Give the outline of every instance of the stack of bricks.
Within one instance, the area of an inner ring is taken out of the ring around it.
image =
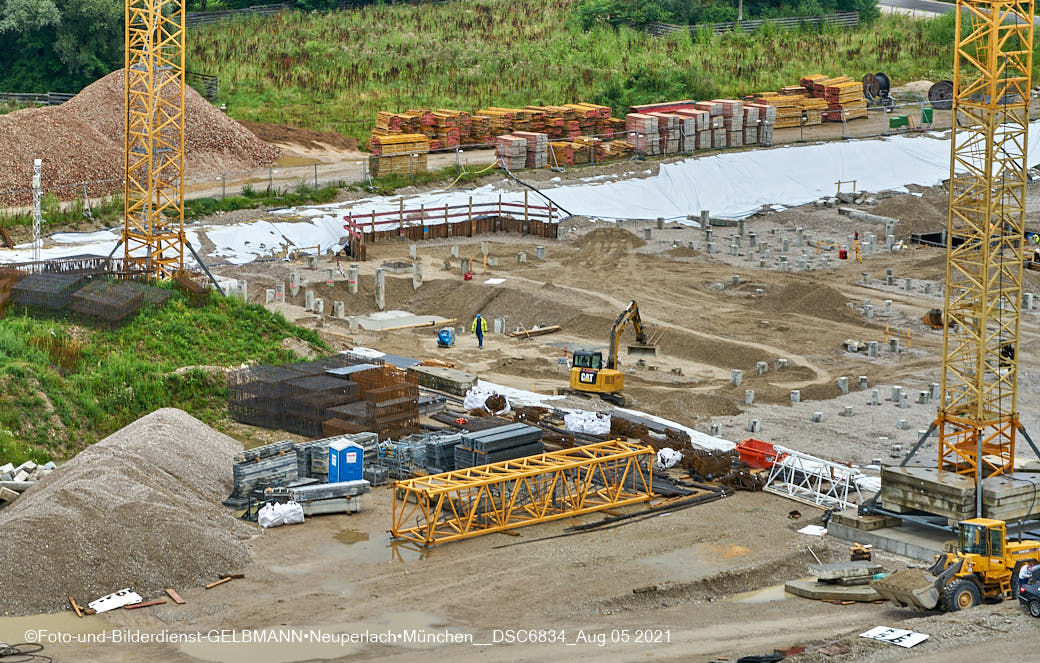
[[[683,153],[690,153],[696,149],[697,118],[689,114],[684,114],[677,111],[674,115],[678,120],[680,138],[679,151]]]
[[[689,151],[695,149],[706,149],[711,147],[712,137],[710,126],[711,122],[710,112],[705,110],[701,110],[691,106],[690,108],[677,109],[676,114],[693,121],[693,133],[687,133],[686,142],[684,146],[684,151]]]
[[[629,113],[626,117],[627,142],[632,145],[636,152],[648,155],[655,155],[660,153],[659,149],[660,137],[658,131],[658,118],[652,115],[639,113]]]
[[[547,165],[548,137],[546,133],[518,131],[513,133],[514,137],[523,138],[526,142],[526,151],[525,168],[542,168]]]
[[[739,147],[743,145],[743,131],[744,125],[743,106],[743,102],[736,100],[727,100],[717,99],[713,101],[722,105],[723,111],[724,125],[727,139],[726,146],[733,147]]]
[[[726,131],[724,123],[725,119],[723,114],[724,110],[722,104],[716,101],[704,101],[695,103],[695,108],[709,113],[709,129],[711,133],[711,141],[710,145],[706,144],[702,146],[698,145],[699,149],[706,149],[711,148],[720,149],[727,146],[727,140]]]
[[[759,109],[756,105],[746,104],[743,108],[743,145],[752,145],[758,143],[759,123],[759,117],[760,113]]]
[[[773,131],[777,116],[777,107],[766,104],[758,103],[750,103],[745,105],[745,109],[752,108],[758,109],[758,131],[757,142],[762,145],[772,145],[773,141]]]
[[[496,155],[501,164],[508,170],[517,170],[525,167],[526,163],[528,144],[526,139],[522,137],[511,135],[501,135],[496,138]]]
[[[663,113],[653,112],[649,114],[657,118],[658,132],[660,139],[660,154],[674,154],[679,152],[680,146],[680,128],[679,124],[680,116],[668,113]]]
[[[401,134],[399,135],[381,136],[373,135],[370,140],[370,147],[372,154],[369,160],[370,169],[373,175],[400,174],[406,175],[427,171],[427,154],[430,149],[430,141],[424,134]]]

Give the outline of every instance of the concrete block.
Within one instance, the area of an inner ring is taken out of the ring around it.
[[[778,370],[782,369],[787,368],[789,362],[787,358],[778,358],[776,361],[776,365]]]
[[[7,502],[12,502],[20,496],[20,493],[14,491],[6,488],[0,488],[0,501]]]
[[[934,401],[940,399],[940,383],[930,383],[929,387],[930,393],[930,398]]]
[[[850,417],[853,416],[853,406],[849,405],[844,406],[843,410],[840,414],[840,416]]]
[[[12,480],[15,482],[23,482],[27,480],[29,476],[29,473],[23,470],[15,473]]]
[[[923,292],[926,294],[931,294],[932,290],[932,283],[930,282],[925,282],[923,285]]]
[[[867,272],[861,272],[861,283],[864,285],[870,285],[871,281],[871,275]]]
[[[760,361],[756,363],[756,375],[762,375],[768,372],[768,362]]]
[[[860,390],[866,390],[868,387],[868,376],[858,376],[858,383]]]
[[[14,470],[14,467],[12,463],[7,463],[0,467],[0,473],[9,473],[13,474]]]
[[[409,257],[414,260],[417,256],[417,248],[415,244],[410,244],[409,247]]]
[[[900,347],[899,338],[895,337],[889,339],[889,351],[895,353],[900,353]]]
[[[343,301],[333,301],[333,316],[337,318],[343,318],[345,314],[345,306]]]
[[[43,469],[49,470],[53,470],[57,468],[57,465],[52,461],[50,461],[44,465]]]
[[[879,396],[879,392],[877,388],[873,389],[872,388],[870,405],[875,406],[881,405],[880,404]]]
[[[756,419],[752,419],[748,421],[747,427],[747,431],[753,433],[760,432],[761,428],[760,421]]]
[[[893,304],[892,300],[884,300],[884,312],[887,313],[892,313],[893,311]]]
[[[897,423],[897,429],[902,430],[908,430],[909,428],[908,419],[900,419]]]
[[[546,250],[544,246],[536,246],[535,252],[536,256],[536,259],[543,261],[546,260]]]
[[[318,268],[318,256],[307,256],[307,265],[309,269],[314,270]]]
[[[315,298],[313,304],[314,304],[313,308],[314,312],[320,314],[324,314],[324,298]]]
[[[811,421],[814,423],[818,423],[822,422],[823,418],[823,413],[818,411],[811,413]]]
[[[874,310],[872,305],[866,305],[864,308],[864,313],[865,317],[870,318],[874,318]]]
[[[718,437],[721,433],[721,424],[714,423],[709,425],[709,434]]]
[[[877,341],[872,341],[868,343],[868,357],[873,358],[877,358],[879,351],[879,345]]]
[[[896,403],[898,403],[900,399],[902,391],[902,387],[898,385],[893,385],[890,389],[890,397],[886,400],[890,400]]]
[[[1026,292],[1027,293],[1023,293],[1023,302],[1022,306],[1023,310],[1029,311],[1033,310],[1034,300],[1034,294]]]
[[[305,293],[305,309],[309,310],[313,310],[315,295],[314,291],[308,289]]]
[[[842,394],[847,394],[849,390],[848,383],[848,378],[844,376],[838,378],[837,383],[839,390]]]
[[[888,286],[893,286],[895,285],[895,281],[894,277],[890,276],[887,276],[885,280],[885,285]]]
[[[898,403],[898,407],[902,409],[909,408],[909,395],[905,392],[900,394],[900,399]]]
[[[520,264],[526,264],[527,262],[527,254],[524,252],[521,252],[517,253],[517,263]]]
[[[792,403],[796,403],[800,402],[800,390],[792,390],[790,393],[790,399]]]
[[[742,382],[742,371],[735,369],[730,371],[730,381],[733,386],[739,386]]]
[[[748,246],[752,249],[756,248],[757,244],[757,236],[755,232],[750,232],[747,234],[748,238]]]
[[[643,231],[643,239],[646,241],[651,241],[652,239],[652,229],[650,228],[645,228]]]
[[[265,289],[265,304],[271,304],[275,302],[275,289]]]
[[[738,275],[732,275],[731,278],[731,285],[739,285],[740,281],[740,276]]]
[[[665,221],[663,217],[659,217],[657,218],[656,219],[656,228],[659,230],[663,230],[664,226],[664,221]]]
[[[450,253],[451,257],[456,258],[460,257],[459,256],[459,246],[457,245],[452,245],[450,248]]]
[[[930,403],[930,392],[926,390],[922,390],[917,393],[916,403],[924,405]]]
[[[754,390],[745,390],[744,399],[744,405],[752,405],[754,401]]]
[[[481,241],[481,253],[484,257],[489,255],[489,242],[485,241]]]

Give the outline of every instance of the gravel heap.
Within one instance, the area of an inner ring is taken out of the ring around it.
[[[232,461],[241,444],[217,432],[181,410],[161,408],[91,446],[46,477],[0,514],[0,558],[4,564],[0,586],[0,613],[19,615],[66,609],[70,594],[83,604],[128,586],[146,597],[161,594],[165,587],[181,589],[211,581],[221,574],[240,570],[249,559],[243,541],[253,534],[253,528],[233,517],[219,502],[231,491]]]
[[[0,204],[21,205],[31,204],[32,163],[35,157],[43,160],[43,182],[45,190],[55,190],[65,199],[83,196],[83,182],[87,182],[90,196],[122,191],[125,109],[123,70],[118,70],[89,85],[68,102],[59,106],[26,109],[0,116],[0,193]],[[189,86],[185,92],[185,173],[188,180],[272,166],[280,150],[267,144],[211,104]]]

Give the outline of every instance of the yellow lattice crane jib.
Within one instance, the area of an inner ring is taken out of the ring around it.
[[[1034,5],[1033,1],[957,0],[952,133],[942,378],[942,394],[936,422],[940,439],[938,455],[939,472],[951,470],[976,479],[1012,471],[1019,420],[1017,407],[1018,355],[1024,245],[1024,219],[1027,176],[1026,152],[1031,81]]]
[[[125,0],[125,90],[126,94],[124,216],[123,244],[128,267],[148,273],[153,278],[168,278],[184,269],[184,166],[185,16],[183,0]]]

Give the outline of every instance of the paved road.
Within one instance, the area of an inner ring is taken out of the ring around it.
[[[936,0],[879,0],[879,6],[893,8],[902,13],[910,13],[924,17],[927,16],[943,14],[955,10],[955,5],[951,3],[943,2]],[[1040,17],[1034,16],[1034,24],[1040,23]]]

